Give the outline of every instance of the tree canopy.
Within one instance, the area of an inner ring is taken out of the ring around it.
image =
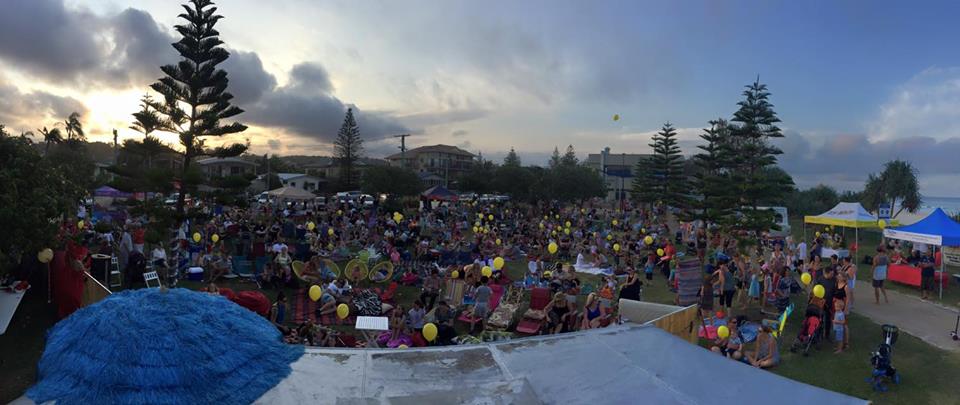
[[[360,136],[359,128],[352,112],[352,108],[348,108],[342,125],[338,132],[337,137],[334,142],[334,155],[340,167],[340,183],[339,187],[345,190],[349,190],[355,187],[358,183],[359,176],[356,167],[356,163],[362,155],[363,150],[362,139]]]
[[[863,205],[869,210],[875,210],[883,203],[887,203],[896,210],[892,216],[898,215],[905,209],[911,212],[915,212],[921,204],[921,199],[916,172],[912,164],[906,161],[897,159],[886,163],[882,172],[878,174],[869,174],[863,193]]]

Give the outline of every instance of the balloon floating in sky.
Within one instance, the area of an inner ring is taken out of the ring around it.
[[[619,121],[620,117],[619,114],[614,114],[612,118],[614,122],[615,121]]]

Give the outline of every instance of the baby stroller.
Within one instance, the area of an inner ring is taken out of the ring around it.
[[[808,356],[810,348],[819,344],[822,339],[824,323],[822,308],[814,304],[810,304],[807,308],[804,319],[797,337],[791,346],[790,351],[795,353],[801,350],[804,357]]]
[[[896,384],[900,383],[900,376],[896,369],[892,366],[892,348],[896,341],[898,336],[898,327],[886,324],[881,326],[884,340],[878,347],[876,351],[872,353],[871,360],[873,367],[872,375],[867,380],[872,386],[875,391],[886,392],[888,388],[883,383],[884,378],[888,378]]]

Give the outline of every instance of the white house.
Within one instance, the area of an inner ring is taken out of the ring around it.
[[[309,191],[315,191],[319,189],[321,184],[325,182],[325,180],[313,175],[298,173],[277,173],[282,185],[286,187],[291,187],[298,188]]]

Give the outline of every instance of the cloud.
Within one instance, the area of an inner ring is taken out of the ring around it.
[[[123,87],[146,84],[160,75],[160,64],[172,62],[175,52],[171,46],[172,37],[143,10],[127,9],[111,17],[100,16],[82,8],[75,9],[67,8],[61,0],[11,1],[0,15],[0,60],[29,74],[54,83],[69,83],[82,86],[104,85],[112,87]]]
[[[242,108],[249,104],[257,102],[265,93],[273,90],[277,84],[276,78],[265,70],[257,53],[234,50],[230,50],[230,57],[220,65],[228,74],[228,91],[235,96],[233,102]]]
[[[269,139],[267,142],[267,146],[268,146],[270,150],[274,151],[279,150],[281,146],[281,142],[279,140],[275,139]]]
[[[248,112],[240,118],[256,125],[282,129],[300,136],[311,138],[327,143],[332,142],[343,122],[347,108],[353,108],[361,134],[366,139],[379,139],[388,135],[411,132],[412,131],[389,113],[374,111],[364,111],[355,105],[347,105],[331,93],[333,88],[325,69],[317,63],[302,63],[295,66],[290,73],[291,80],[285,86],[276,86],[272,75],[263,71],[259,58],[248,57],[246,65],[251,70],[245,75],[258,77],[260,85],[255,87],[260,96],[241,106]],[[274,83],[273,88],[265,89],[263,85]]]
[[[878,116],[867,126],[873,139],[891,139],[903,136],[929,136],[939,139],[960,136],[960,67],[944,68],[932,67],[921,72],[897,88],[886,102],[880,106]]]
[[[451,133],[451,136],[456,137],[461,137],[465,136],[469,134],[469,131],[461,129],[457,130],[456,130]]]
[[[74,111],[85,115],[87,110],[81,102],[73,98],[60,96],[41,91],[22,92],[12,85],[0,81],[0,124],[6,125],[14,133],[22,131],[36,131],[37,122],[52,120],[60,121]]]

